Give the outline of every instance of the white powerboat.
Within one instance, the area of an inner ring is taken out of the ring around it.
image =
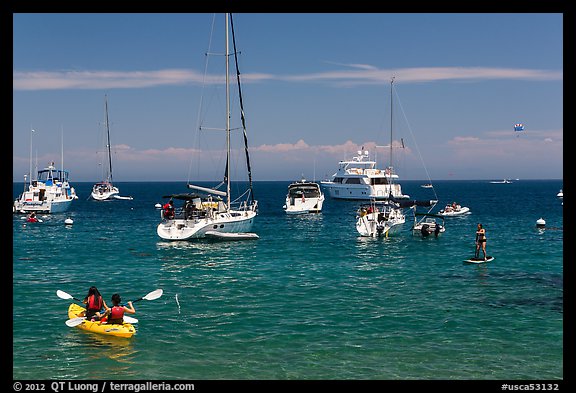
[[[237,173],[230,170],[231,160],[231,133],[229,63],[231,57],[235,59],[236,47],[230,53],[229,44],[229,24],[233,30],[232,15],[226,14],[225,19],[226,52],[224,56],[226,67],[225,79],[226,85],[226,111],[225,115],[226,163],[224,181],[214,188],[188,184],[188,188],[198,191],[204,194],[183,194],[167,196],[173,199],[179,199],[185,202],[183,207],[174,211],[163,209],[161,215],[162,220],[157,227],[157,233],[160,238],[167,240],[188,240],[208,237],[225,239],[227,237],[214,232],[241,234],[230,238],[237,239],[245,239],[256,238],[252,235],[247,235],[250,231],[257,213],[257,203],[253,195],[251,170],[248,157],[247,134],[245,127],[243,102],[240,88],[239,93],[240,113],[242,122],[244,146],[248,176],[247,189],[233,201],[231,197],[231,179],[229,174]],[[236,74],[240,87],[240,75],[239,70]],[[216,189],[226,184],[225,190]]]
[[[13,207],[13,213],[28,213],[32,212],[41,213],[58,213],[67,211],[70,207],[73,200],[77,198],[75,190],[69,183],[69,172],[61,169],[56,169],[53,162],[47,167],[38,171],[36,180],[30,180],[28,187],[14,202]]]
[[[419,235],[423,237],[427,237],[431,235],[437,237],[441,234],[445,232],[444,216],[437,215],[428,213],[418,213],[414,212],[414,222],[412,227],[412,231],[413,235]],[[419,215],[422,218],[418,220]]]
[[[294,182],[289,185],[285,203],[283,208],[287,214],[296,214],[317,213],[321,212],[323,203],[325,198],[318,183],[306,181],[304,178],[299,181]]]
[[[339,162],[337,172],[333,175],[331,180],[327,180],[321,181],[321,185],[327,190],[331,198],[337,199],[360,200],[385,200],[391,195],[397,199],[406,199],[410,197],[402,193],[401,185],[395,182],[400,178],[394,171],[393,167],[390,166],[385,169],[378,169],[376,165],[376,161],[371,160],[369,156],[369,152],[362,149],[350,160],[343,160]]]
[[[390,132],[389,156],[390,158],[389,166],[384,169],[378,168],[376,161],[370,159],[369,152],[362,147],[352,159],[339,161],[337,172],[333,174],[330,180],[321,181],[321,185],[327,190],[331,198],[339,199],[358,200],[385,200],[391,197],[395,199],[409,199],[409,196],[402,193],[401,185],[397,183],[399,177],[396,173],[392,164],[393,140],[393,131],[391,125]],[[392,126],[392,104],[393,80],[392,78],[390,91],[391,97],[390,103],[391,124]]]
[[[446,217],[449,216],[456,216],[466,214],[470,212],[470,210],[468,207],[464,207],[454,202],[454,203],[446,205],[444,209],[440,210],[438,213],[438,215]]]

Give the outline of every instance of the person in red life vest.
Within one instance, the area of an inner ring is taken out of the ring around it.
[[[37,217],[36,218],[36,214],[35,212],[31,212],[27,219],[27,222],[37,222],[39,221]]]
[[[121,299],[120,294],[114,294],[111,299],[113,306],[106,311],[106,323],[111,324],[121,324],[124,322],[123,317],[125,313],[133,314],[136,312],[131,301],[128,301],[127,306],[120,305]]]
[[[169,202],[163,205],[163,210],[164,218],[169,219],[173,219],[174,217],[174,211],[173,200],[171,199],[170,198]]]
[[[91,286],[88,291],[87,295],[82,302],[86,304],[85,316],[87,320],[93,320],[91,321],[99,320],[103,314],[102,313],[102,309],[108,309],[108,306],[106,304],[99,291],[95,286]]]

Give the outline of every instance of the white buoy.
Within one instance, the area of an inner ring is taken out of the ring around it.
[[[67,225],[71,225],[73,224],[73,220],[70,218],[68,218],[63,222]]]
[[[539,228],[544,228],[546,224],[545,220],[542,218],[541,218],[536,221],[536,227]]]
[[[160,203],[156,203],[158,204],[155,204],[155,208],[159,209],[163,207],[162,206]]]

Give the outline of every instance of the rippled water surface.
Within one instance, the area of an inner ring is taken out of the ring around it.
[[[409,232],[410,218],[401,234],[385,239],[360,238],[355,228],[355,212],[359,202],[327,199],[322,214],[306,216],[287,216],[282,209],[289,182],[256,182],[255,193],[261,207],[253,229],[261,239],[231,242],[216,241],[164,242],[155,234],[160,215],[154,207],[166,194],[187,191],[181,183],[118,183],[122,195],[133,195],[134,201],[95,202],[87,200],[92,183],[74,184],[79,197],[68,213],[42,217],[43,223],[26,225],[19,215],[13,217],[13,379],[262,379],[563,379],[563,207],[557,195],[562,181],[517,181],[511,184],[492,184],[487,181],[445,181],[434,184],[440,202],[435,211],[454,200],[471,209],[472,214],[446,219],[446,232],[439,238],[420,239]],[[90,285],[97,285],[107,300],[118,291],[124,300],[136,299],[159,287],[165,291],[159,300],[136,302],[137,334],[130,339],[101,336],[65,326],[69,302],[55,296],[58,289],[82,299]],[[480,222],[486,227],[489,253],[496,260],[482,265],[462,264],[473,253],[476,224]],[[432,190],[420,188],[420,182],[403,182],[404,192],[416,198],[430,198]],[[534,223],[543,216],[548,229],[537,230]],[[22,191],[22,183],[14,183],[14,196]],[[71,227],[63,224],[68,215],[75,221]]]

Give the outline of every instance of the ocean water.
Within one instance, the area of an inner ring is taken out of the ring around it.
[[[134,200],[98,202],[87,200],[92,183],[74,183],[79,198],[67,213],[45,216],[42,223],[26,225],[19,214],[13,216],[13,380],[69,379],[130,380],[563,380],[563,204],[556,194],[563,187],[561,180],[521,180],[508,184],[492,184],[487,181],[437,181],[434,187],[440,201],[434,212],[454,201],[471,208],[470,215],[447,218],[445,234],[424,239],[410,234],[410,218],[400,234],[387,238],[360,238],[355,228],[355,212],[360,202],[327,199],[321,214],[289,217],[282,209],[289,182],[255,182],[255,194],[260,207],[253,229],[261,239],[235,242],[214,241],[164,242],[155,233],[161,215],[154,205],[162,200],[162,195],[187,191],[183,183],[118,183],[122,195],[132,195]],[[82,299],[91,285],[96,285],[108,302],[113,293],[120,293],[124,301],[136,299],[159,287],[165,291],[161,299],[136,302],[137,334],[131,339],[102,336],[66,326],[68,301],[55,296],[58,289]],[[476,224],[481,222],[487,230],[487,250],[496,260],[482,265],[466,265],[462,261],[473,255]],[[403,181],[403,190],[414,198],[433,198],[432,190],[420,188],[422,182]],[[546,230],[535,229],[538,218],[546,219]],[[13,183],[14,198],[22,191],[23,183]],[[68,216],[75,220],[72,226],[63,225]]]

